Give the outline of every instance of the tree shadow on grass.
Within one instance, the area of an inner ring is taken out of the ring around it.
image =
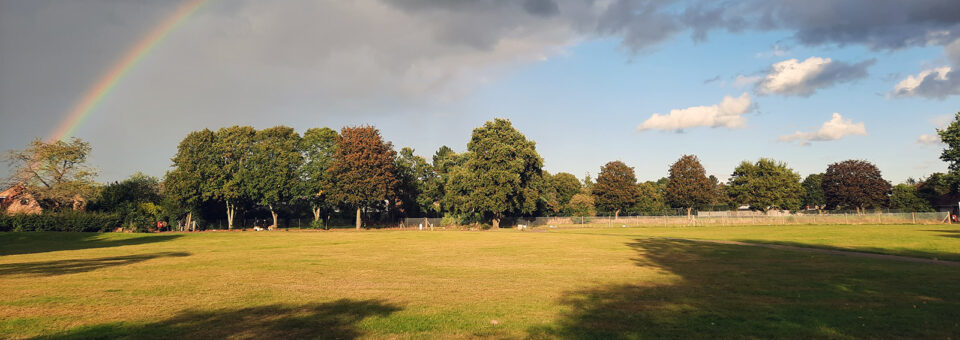
[[[960,238],[960,230],[923,230],[929,232],[942,233],[937,236],[955,238]]]
[[[0,256],[49,252],[55,251],[113,247],[144,244],[168,241],[182,237],[182,235],[124,235],[120,237],[107,237],[108,234],[94,233],[50,232],[7,232],[0,234]]]
[[[271,305],[239,309],[226,309],[202,311],[184,311],[171,318],[156,322],[143,324],[115,323],[82,327],[44,338],[45,339],[108,339],[124,338],[137,339],[215,339],[232,338],[255,339],[301,339],[308,338],[331,339],[354,339],[364,334],[356,325],[367,317],[378,316],[386,316],[402,308],[376,300],[341,300],[321,304],[289,305]]]
[[[851,246],[835,246],[820,244],[812,244],[799,242],[785,241],[761,240],[741,239],[736,241],[741,242],[759,244],[767,244],[806,248],[845,251],[892,255],[912,257],[927,259],[933,259],[953,261],[960,261],[960,246],[957,247],[957,252],[946,252],[926,251],[912,248],[902,247],[883,247]],[[946,237],[959,237],[955,236],[946,235]]]
[[[85,259],[59,260],[50,261],[0,264],[0,276],[13,275],[46,276],[52,276],[85,272],[92,271],[108,267],[120,266],[127,265],[161,257],[182,257],[189,256],[191,253],[181,252],[161,252],[157,253]]]
[[[566,308],[556,323],[529,329],[530,338],[617,339],[630,338],[949,338],[960,334],[960,286],[957,269],[951,267],[786,251],[746,246],[700,243],[682,240],[644,239],[628,244],[640,254],[636,261],[638,266],[653,267],[676,276],[671,283],[606,285],[568,293],[560,302]]]

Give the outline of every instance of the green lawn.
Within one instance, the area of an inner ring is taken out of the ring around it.
[[[960,229],[947,226],[791,226],[777,227],[569,229],[534,232],[501,231],[465,232],[366,231],[163,234],[0,233],[0,338],[276,338],[352,338],[356,337],[447,338],[688,338],[692,337],[893,338],[960,338],[960,267],[674,240],[663,237],[746,240],[858,249],[956,259],[960,253]]]

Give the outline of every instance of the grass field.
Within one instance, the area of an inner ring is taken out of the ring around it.
[[[672,238],[733,240],[834,248],[946,259],[960,259],[960,228],[949,226],[752,226],[744,227],[564,229],[535,232],[500,231],[464,232],[363,231],[158,234],[1,233],[0,241],[0,338],[269,338],[277,336],[335,338],[373,337],[426,338],[662,338],[718,337],[859,338],[960,338],[960,267],[677,240]]]

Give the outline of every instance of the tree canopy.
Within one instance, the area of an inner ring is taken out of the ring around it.
[[[949,169],[954,172],[960,171],[960,112],[956,112],[954,119],[946,128],[936,130],[942,142],[947,145],[941,154],[940,159],[948,163]]]
[[[94,178],[98,171],[87,163],[87,158],[91,150],[90,144],[78,138],[72,138],[68,141],[59,140],[48,143],[35,138],[24,150],[13,150],[8,153],[7,160],[12,168],[10,182],[21,183],[35,198],[44,208],[57,210],[62,208],[75,209],[81,209],[88,198],[96,193],[96,184]]]
[[[872,163],[861,160],[848,160],[830,164],[822,179],[822,184],[826,205],[831,208],[848,209],[855,209],[859,212],[868,207],[881,207],[886,205],[891,188],[890,183],[883,178],[879,169]]]
[[[800,207],[803,190],[800,181],[800,175],[788,167],[785,163],[766,158],[762,158],[755,163],[744,161],[734,169],[729,182],[728,191],[733,200],[737,203],[750,205],[751,209],[766,211],[773,209],[784,210],[794,210]]]
[[[328,174],[331,181],[331,196],[336,200],[356,209],[356,228],[359,229],[363,223],[361,213],[364,208],[380,204],[392,197],[398,182],[396,174],[395,161],[396,153],[393,149],[392,143],[384,141],[376,128],[369,126],[345,127],[341,130],[337,143],[338,147],[333,161],[328,168]]]
[[[670,166],[669,173],[669,179],[665,191],[665,196],[666,200],[671,206],[686,209],[688,216],[691,215],[692,209],[709,204],[714,193],[714,186],[705,174],[705,170],[695,155],[684,155],[677,161]]]
[[[633,168],[628,166],[620,161],[613,161],[605,164],[601,169],[592,190],[597,209],[602,212],[613,213],[617,218],[622,211],[629,210],[636,206],[640,196],[637,186],[637,182]]]
[[[460,188],[468,190],[471,203],[468,207],[483,218],[492,222],[494,228],[499,228],[500,221],[504,216],[529,214],[535,211],[541,188],[543,184],[541,175],[543,162],[536,150],[534,142],[527,140],[525,136],[514,128],[509,120],[497,119],[487,122],[481,127],[474,129],[470,141],[467,146],[468,152],[464,167],[467,174],[461,174],[456,178],[469,184],[469,188]]]
[[[822,185],[823,173],[818,173],[816,174],[811,174],[806,177],[801,184],[804,190],[804,193],[802,199],[802,204],[809,208],[814,208],[819,210],[823,208],[825,204],[825,200]]]

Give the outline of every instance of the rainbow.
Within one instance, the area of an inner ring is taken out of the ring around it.
[[[62,140],[71,136],[97,106],[112,90],[125,75],[172,31],[181,23],[199,9],[202,5],[211,0],[187,0],[171,15],[164,20],[133,46],[95,83],[90,86],[88,91],[73,107],[59,124],[50,137],[50,142]]]

